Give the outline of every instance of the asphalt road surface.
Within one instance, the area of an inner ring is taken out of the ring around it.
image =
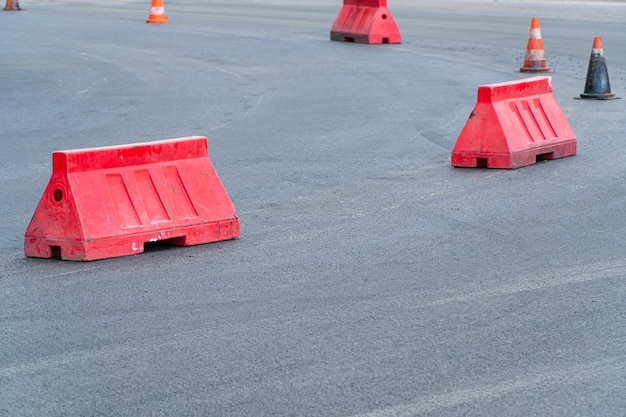
[[[0,416],[355,416],[366,417],[433,416],[626,416],[626,100],[598,101],[574,100],[583,90],[594,35],[602,38],[613,93],[626,97],[626,4],[618,2],[512,1],[388,1],[402,34],[402,45],[365,45],[329,41],[329,30],[342,4],[339,0],[164,1],[168,25],[147,25],[150,1],[20,1],[20,12],[0,12],[0,372]],[[141,142],[194,135],[208,136],[209,155],[241,218],[240,239],[190,247],[150,246],[144,254],[91,262],[25,258],[23,235],[50,176],[52,151]],[[511,170],[452,168],[449,162],[452,148],[474,105],[478,85],[519,80],[532,16],[539,17],[555,97],[578,139],[578,155]]]

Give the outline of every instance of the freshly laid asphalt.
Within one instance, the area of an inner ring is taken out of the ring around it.
[[[43,416],[589,416],[626,416],[626,100],[598,101],[574,100],[583,90],[594,35],[602,38],[613,93],[626,97],[626,4],[617,2],[547,1],[388,1],[404,39],[399,45],[366,45],[329,41],[329,32],[342,1],[243,0],[204,2],[190,0],[164,1],[168,25],[147,25],[150,1],[23,1],[19,12],[0,12],[0,142],[0,417]],[[188,247],[150,246],[144,254],[90,262],[25,258],[23,236],[50,176],[52,151],[143,142],[194,135],[207,136],[211,159],[242,221],[239,240]],[[452,168],[450,152],[475,103],[478,85],[519,80],[532,16],[538,16],[556,99],[577,137],[578,155],[511,170]]]

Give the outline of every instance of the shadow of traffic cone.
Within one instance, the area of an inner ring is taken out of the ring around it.
[[[548,67],[546,62],[541,33],[539,21],[538,17],[532,17],[531,24],[525,59],[523,65],[520,69],[520,72],[527,72],[531,73],[544,72],[550,72],[550,68]]]
[[[156,24],[161,24],[168,23],[168,20],[164,12],[163,0],[152,0],[152,4],[151,6],[149,20],[148,18],[147,23]]]
[[[603,49],[602,41],[601,37],[597,36],[594,39],[587,75],[584,93],[580,94],[580,98],[585,99],[598,99],[602,100],[619,98],[611,92],[609,79]]]
[[[18,0],[7,0],[5,6],[3,10],[6,11],[22,10],[19,5],[19,4]]]

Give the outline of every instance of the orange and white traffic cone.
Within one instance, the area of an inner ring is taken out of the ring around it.
[[[547,66],[540,28],[539,19],[536,17],[532,17],[530,31],[525,58],[523,65],[520,69],[520,72],[529,72],[533,73],[538,72],[550,72],[550,68]]]
[[[18,0],[7,0],[5,6],[3,10],[6,11],[8,11],[21,10]]]
[[[152,0],[152,4],[151,6],[149,20],[148,18],[147,23],[156,24],[161,24],[168,23],[168,20],[166,16],[164,11],[163,0]]]

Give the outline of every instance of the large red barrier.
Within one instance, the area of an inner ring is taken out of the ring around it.
[[[344,0],[343,6],[338,15],[331,29],[330,38],[334,41],[343,41],[372,44],[393,43],[401,43],[401,34],[392,16],[387,7],[387,0]]]
[[[451,164],[455,167],[517,168],[533,164],[540,159],[553,159],[576,155],[576,139],[570,126],[552,94],[551,77],[543,76],[496,84],[485,85],[478,87],[478,101],[452,149]]]
[[[186,246],[237,238],[239,234],[239,221],[235,209],[208,156],[206,137],[186,137],[174,139],[118,146],[53,152],[52,157],[52,175],[25,234],[25,256],[47,258],[60,257],[67,260],[86,261],[142,253],[146,242],[160,242],[174,245]]]

